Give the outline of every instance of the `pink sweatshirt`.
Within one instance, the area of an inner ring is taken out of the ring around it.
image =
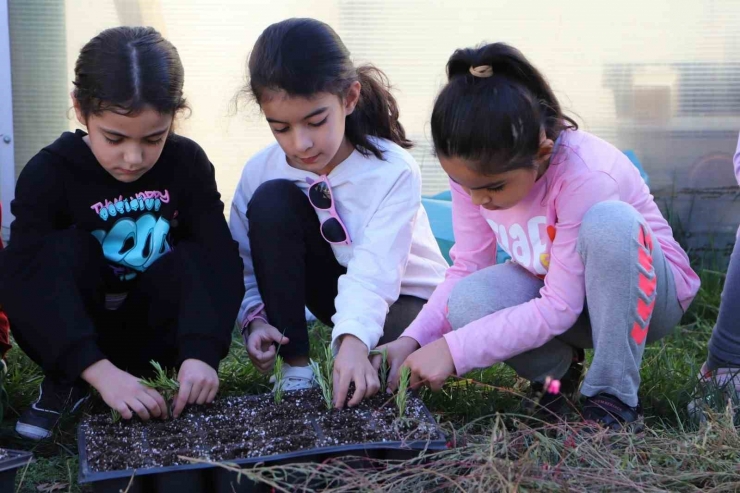
[[[537,182],[527,197],[511,209],[500,211],[489,211],[474,205],[469,196],[460,186],[452,182],[453,224],[456,242],[450,253],[454,264],[416,319],[403,334],[416,340],[423,346],[445,336],[459,376],[475,368],[487,367],[539,346],[572,327],[583,309],[585,297],[584,267],[577,250],[577,241],[582,218],[593,205],[606,200],[619,200],[630,204],[641,213],[654,233],[673,272],[679,301],[685,311],[699,289],[700,280],[690,266],[688,257],[672,236],[672,230],[661,214],[638,171],[624,154],[608,143],[584,131],[567,131],[562,136],[549,168]],[[446,318],[446,305],[450,292],[459,280],[478,270],[495,264],[497,242],[519,264],[545,281],[538,299],[491,314],[453,332]]]

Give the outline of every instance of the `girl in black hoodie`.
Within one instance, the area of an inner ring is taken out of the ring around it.
[[[84,46],[76,63],[72,98],[77,119],[88,131],[67,132],[32,158],[20,175],[11,208],[15,218],[8,247],[0,253],[0,303],[8,314],[16,342],[46,373],[38,400],[20,417],[15,430],[31,439],[48,438],[63,409],[75,410],[87,394],[88,384],[97,389],[106,403],[127,419],[136,414],[143,419],[167,416],[168,406],[159,393],[142,385],[137,377],[150,372],[150,359],[179,370],[180,389],[173,408],[177,417],[187,404],[212,402],[218,389],[217,364],[228,352],[232,330],[243,294],[241,259],[226,223],[212,165],[197,143],[173,133],[173,118],[187,106],[183,97],[183,69],[177,50],[153,28],[122,27],[105,30]]]

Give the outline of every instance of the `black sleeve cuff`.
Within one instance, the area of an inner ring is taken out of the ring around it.
[[[228,351],[223,349],[221,345],[215,339],[207,337],[190,336],[179,339],[178,346],[179,353],[178,360],[178,368],[186,359],[196,359],[204,362],[213,368],[218,372],[219,363],[226,355]]]

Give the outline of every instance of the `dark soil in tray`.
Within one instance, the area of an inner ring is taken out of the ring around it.
[[[377,395],[364,400],[358,407],[327,411],[318,388],[304,391],[286,392],[280,404],[275,404],[271,394],[222,398],[209,405],[189,407],[177,420],[154,420],[146,423],[136,420],[113,423],[110,414],[92,415],[83,423],[87,452],[87,459],[91,471],[104,471],[158,467],[189,463],[178,456],[220,461],[267,456],[315,448],[373,442],[401,442],[434,440],[440,437],[437,427],[427,414],[420,400],[414,396],[409,396],[404,420],[399,420],[395,400],[386,395]]]

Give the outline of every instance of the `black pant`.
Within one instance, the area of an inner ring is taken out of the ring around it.
[[[19,255],[2,259],[0,274],[0,297],[11,321],[13,334],[20,347],[43,369],[46,376],[59,384],[74,384],[82,370],[102,357],[135,375],[146,375],[152,372],[151,359],[165,366],[174,367],[190,356],[202,360],[215,368],[228,351],[235,318],[244,289],[227,289],[235,283],[219,279],[208,259],[213,255],[197,243],[181,242],[132,281],[123,285],[117,281],[105,259],[100,245],[90,233],[73,229],[52,233],[41,248],[26,259]],[[116,311],[105,308],[106,295],[126,288],[128,295]],[[91,339],[98,348],[75,353],[81,346],[88,347]],[[73,353],[76,361],[68,361]]]
[[[290,180],[273,180],[264,183],[256,190],[248,206],[249,237],[255,274],[258,286],[270,323],[290,339],[290,343],[281,347],[280,351],[284,357],[308,356],[309,352],[309,341],[305,313],[305,306],[323,323],[332,327],[331,317],[336,313],[334,302],[338,292],[338,278],[346,273],[347,269],[338,263],[330,245],[320,233],[320,225],[317,215],[304,192]],[[426,301],[416,297],[402,295],[390,308],[385,324],[381,344],[395,340],[416,317]]]

